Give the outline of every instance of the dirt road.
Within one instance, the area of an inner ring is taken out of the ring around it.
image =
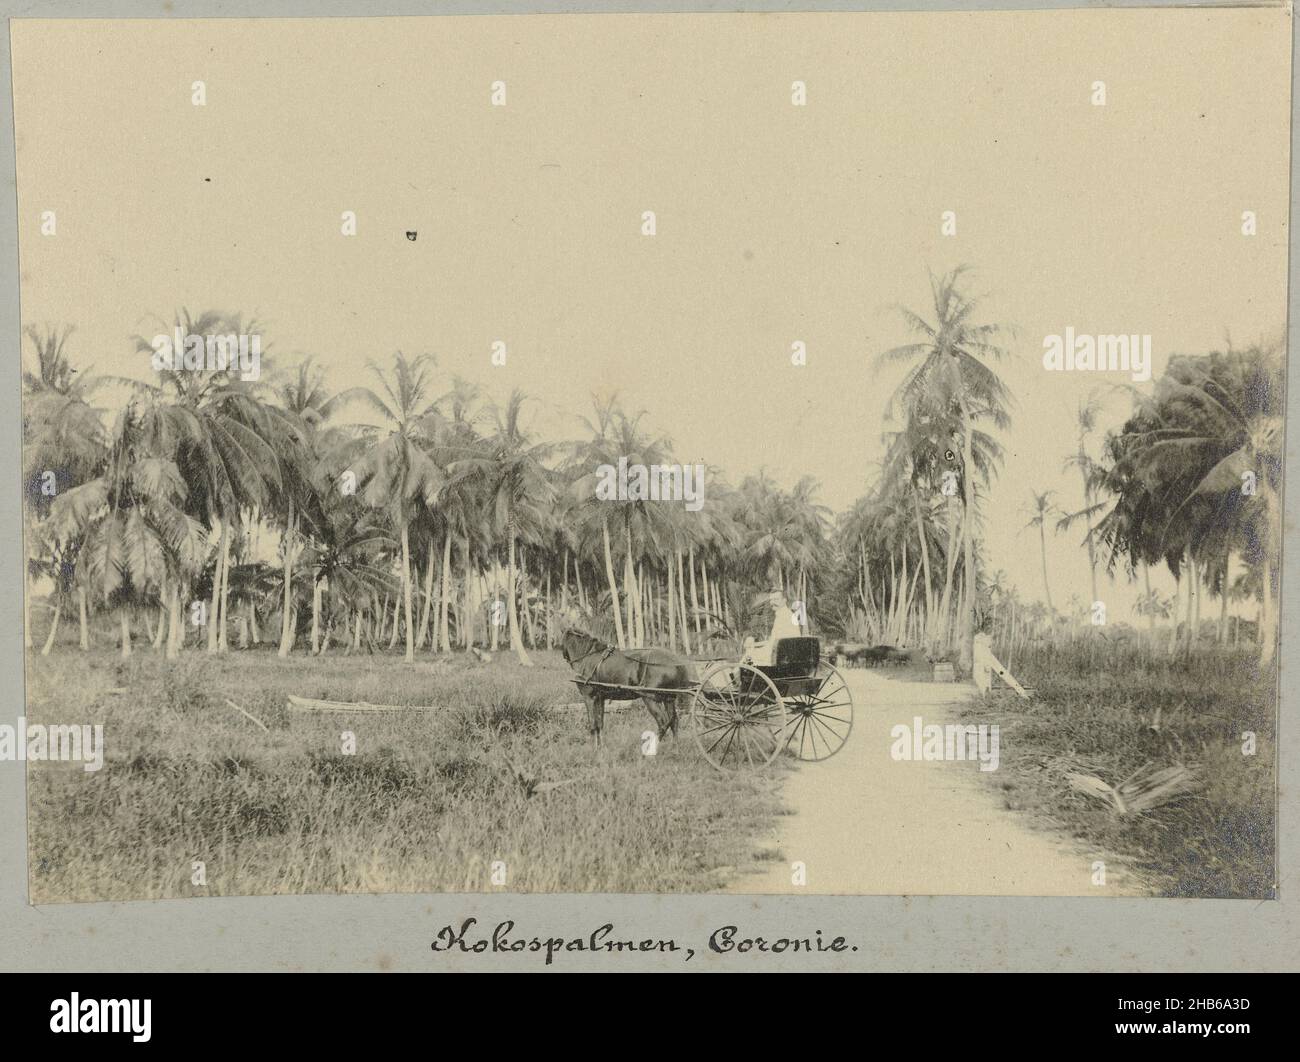
[[[972,686],[898,681],[874,670],[845,670],[856,704],[854,729],[847,745],[827,762],[800,764],[784,783],[784,799],[791,814],[778,819],[778,834],[765,840],[770,852],[780,852],[780,858],[758,863],[732,881],[727,891],[738,893],[1041,895],[1140,895],[1140,883],[1114,859],[1030,826],[1027,815],[1005,809],[997,784],[980,775],[978,762],[893,760],[891,728],[921,717],[926,725],[954,720],[954,705],[973,695]],[[1106,885],[1093,885],[1095,860],[1106,861]],[[795,861],[805,864],[806,886],[793,884]]]

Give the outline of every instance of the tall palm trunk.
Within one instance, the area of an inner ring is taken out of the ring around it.
[[[391,623],[390,638],[387,648],[391,651],[396,646],[398,637],[401,633],[401,616],[403,601],[403,595],[399,593],[395,598]]]
[[[629,646],[634,647],[639,645],[635,620],[635,603],[637,596],[637,590],[632,555],[632,542],[630,534],[630,524],[625,524],[625,543],[626,547],[624,569],[624,602],[626,610],[624,620]]]
[[[648,645],[653,643],[653,630],[649,614],[649,593],[648,582],[644,570],[644,562],[639,562],[637,568],[638,602],[637,611],[639,638],[642,645]]]
[[[471,553],[469,539],[467,535],[463,541],[463,569],[464,573],[463,584],[463,610],[458,617],[460,621],[462,648],[467,652],[473,645],[475,634],[472,619],[474,612],[471,606],[471,596],[474,580],[473,559]]]
[[[1262,583],[1262,599],[1257,621],[1261,665],[1267,667],[1271,665],[1275,657],[1277,637],[1277,623],[1274,611],[1272,589],[1272,567],[1266,553],[1262,561],[1264,569]]]
[[[412,587],[409,540],[409,522],[403,514],[401,530],[403,594],[403,609],[406,628],[405,633],[406,648],[405,659],[407,663],[414,662],[414,629],[412,621]]]
[[[151,629],[150,634],[151,647],[155,649],[161,648],[166,629],[166,624],[168,613],[165,603],[159,606],[159,611],[158,624],[156,630]]]
[[[1182,575],[1176,580],[1174,600],[1171,615],[1171,630],[1168,648],[1168,656],[1176,656],[1180,637],[1180,620],[1179,616],[1183,582],[1185,581],[1185,569]]]
[[[519,560],[517,571],[518,587],[518,606],[521,611],[522,629],[521,634],[527,634],[527,645],[535,650],[537,646],[532,610],[529,606],[528,573],[525,549],[521,544],[518,548]]]
[[[911,634],[912,603],[916,598],[916,584],[921,574],[921,569],[920,565],[914,565],[912,579],[906,592],[904,608],[904,621],[903,644],[907,646],[913,645],[915,641]]]
[[[637,592],[635,613],[637,634],[637,642],[638,646],[644,646],[646,641],[645,594],[644,561],[639,561],[634,569],[635,579],[635,588]]]
[[[80,629],[79,645],[82,652],[89,651],[88,611],[86,590],[84,586],[78,586],[79,625]]]
[[[898,640],[897,628],[899,611],[900,585],[892,552],[889,557],[890,571],[889,596],[890,606],[886,622],[887,641],[896,644]],[[906,562],[904,557],[904,568]]]
[[[955,504],[952,495],[945,495],[948,520],[948,545],[945,561],[946,566],[945,581],[940,602],[940,615],[938,619],[940,635],[946,647],[951,649],[951,598],[958,551],[958,526]]]
[[[495,653],[499,647],[500,615],[501,599],[499,573],[499,563],[494,555],[492,562],[491,606],[488,610],[488,619],[490,630],[490,650]]]
[[[130,657],[132,649],[131,644],[130,619],[128,606],[122,606],[119,611],[121,643],[120,654],[124,659]]]
[[[933,594],[929,553],[920,502],[920,492],[914,488],[912,492],[918,536],[920,540],[924,585],[925,617],[925,645],[928,650],[933,650]]]
[[[222,567],[220,605],[220,615],[218,621],[218,651],[223,653],[228,651],[227,635],[228,623],[229,578],[230,562],[230,554],[233,535],[225,539]]]
[[[675,570],[671,559],[667,566],[667,596],[669,601],[668,616],[668,633],[670,650],[676,651],[677,641],[676,609],[670,606],[675,596]]]
[[[213,578],[210,605],[208,611],[207,652],[213,654],[217,653],[219,612],[220,608],[222,579],[222,569],[224,561],[228,531],[228,522],[223,518],[221,534],[219,540]]]
[[[1047,559],[1045,532],[1046,516],[1044,516],[1040,525],[1040,542],[1042,570],[1047,607],[1049,612],[1049,619],[1054,610],[1050,590]]]
[[[451,590],[451,565],[452,541],[450,531],[444,536],[438,624],[438,641],[440,652],[451,653],[449,629],[449,613]]]
[[[291,630],[292,608],[292,579],[294,518],[294,505],[291,497],[288,502],[288,516],[286,522],[285,538],[283,546],[283,592],[281,637],[278,652],[280,658],[288,657],[292,644]]]
[[[1195,648],[1199,643],[1200,637],[1201,609],[1204,586],[1203,570],[1199,561],[1194,568],[1193,585],[1195,589],[1192,625],[1192,636],[1189,642],[1189,649]]]
[[[602,523],[602,531],[605,566],[610,592],[618,647],[622,649],[628,647],[620,612],[619,592],[614,570],[608,524],[608,520],[604,519]]]
[[[1261,492],[1265,503],[1265,524],[1262,554],[1262,604],[1258,624],[1262,666],[1271,666],[1275,658],[1278,638],[1278,618],[1273,596],[1273,565],[1272,558],[1275,554],[1274,544],[1277,540],[1277,499],[1271,487],[1266,484]]]
[[[184,632],[181,608],[179,578],[172,584],[169,607],[168,634],[165,653],[165,658],[171,660],[177,658],[183,637]]]
[[[320,609],[322,597],[322,580],[318,572],[313,580],[310,655],[317,655],[320,650],[319,636],[320,632]]]
[[[809,631],[809,575],[806,568],[800,568],[800,614],[797,619],[800,623],[800,637],[806,636]]]
[[[148,631],[149,643],[154,649],[158,649],[162,644],[162,628],[166,619],[166,581],[164,577],[159,587],[159,624],[157,630],[153,629],[153,623],[149,618],[148,609],[144,610],[144,629]]]
[[[54,613],[52,623],[46,639],[40,652],[41,656],[48,656],[54,643],[60,620],[62,605],[62,598],[56,597]]]
[[[1093,529],[1090,512],[1085,513],[1085,522],[1087,533],[1086,539],[1089,567],[1091,595],[1090,606],[1099,600],[1098,596],[1096,566],[1095,544],[1093,538]],[[1080,470],[1084,483],[1085,510],[1090,510],[1093,504],[1092,493],[1087,477],[1086,455],[1081,437],[1079,448]]]
[[[962,612],[960,665],[964,674],[971,675],[973,670],[974,608],[976,596],[976,583],[973,550],[973,543],[975,527],[974,470],[973,459],[972,419],[964,394],[960,399],[963,428],[963,489],[965,506],[963,547],[964,555],[964,579]]]
[[[701,585],[705,611],[712,610],[711,588],[706,565],[702,557],[700,565]],[[703,638],[703,626],[697,626],[697,641]],[[708,621],[697,617],[697,623],[704,624]]]
[[[682,553],[680,549],[674,551],[677,568],[677,578],[678,602],[674,602],[674,608],[680,603],[683,639],[688,655],[692,650],[689,627],[689,618],[687,610],[683,572],[683,560]]]
[[[510,644],[522,666],[532,666],[532,663],[524,647],[521,635],[517,604],[515,598],[516,555],[516,539],[512,521],[509,526],[508,561],[509,565],[508,576],[508,611]]]
[[[552,579],[550,568],[548,564],[546,575],[545,599],[544,612],[545,636],[546,649],[550,651],[553,647],[552,614],[551,599],[552,587],[551,583]]]
[[[694,629],[697,643],[701,634],[701,622],[699,602],[697,595],[694,549],[693,544],[688,547],[687,561],[690,579],[690,597],[691,613],[694,623]]]
[[[435,568],[434,544],[432,540],[428,543],[423,591],[423,600],[417,634],[415,640],[416,646],[423,646],[429,631],[429,622],[432,603],[433,581],[433,575]],[[443,537],[449,539],[449,534]]]
[[[1217,626],[1216,639],[1220,645],[1226,644],[1228,629],[1228,577],[1229,557],[1225,556],[1225,560],[1221,578],[1220,591],[1220,612]]]
[[[1150,565],[1143,562],[1143,569],[1144,587],[1149,609],[1147,616],[1148,636],[1152,648],[1154,649],[1155,613],[1154,602],[1151,598],[1150,575]]]

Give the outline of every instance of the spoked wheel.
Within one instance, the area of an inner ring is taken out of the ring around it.
[[[788,719],[782,696],[764,672],[746,664],[719,663],[705,673],[693,698],[691,712],[691,729],[698,748],[711,765],[722,771],[765,766],[773,761],[784,746]]]
[[[789,720],[786,746],[799,760],[816,761],[828,759],[841,749],[849,737],[853,724],[853,702],[847,683],[836,668],[822,661],[815,672],[819,683],[815,691],[786,698]]]

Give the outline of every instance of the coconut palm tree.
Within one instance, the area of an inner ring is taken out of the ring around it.
[[[324,375],[309,356],[274,383],[275,404],[269,405],[281,475],[281,490],[276,493],[271,511],[280,528],[281,578],[281,630],[278,656],[287,657],[294,642],[293,574],[299,554],[310,543],[312,529],[330,526],[328,514],[338,498],[337,477],[346,461],[345,448],[351,438],[346,429],[329,424],[346,404],[358,396],[353,388],[332,395],[324,386]]]
[[[73,369],[67,347],[73,328],[48,327],[43,329],[30,327],[25,330],[37,356],[35,370],[23,372],[23,449],[25,562],[24,567],[24,646],[32,648],[30,575],[37,571],[58,571],[60,586],[66,582],[64,567],[75,560],[80,539],[61,537],[56,543],[63,556],[57,560],[47,552],[57,541],[39,533],[39,522],[48,515],[50,503],[59,493],[94,476],[102,462],[106,438],[100,412],[89,404],[89,397],[101,382],[87,371]],[[84,578],[76,578],[83,650],[88,647],[86,588]],[[77,534],[62,527],[60,535]],[[56,598],[56,617],[62,600]],[[52,643],[53,629],[45,647]]]
[[[120,378],[142,402],[140,426],[151,453],[173,459],[186,486],[186,510],[219,536],[208,623],[208,652],[213,653],[226,650],[228,575],[231,549],[246,512],[260,509],[281,487],[281,466],[275,446],[278,436],[271,412],[259,397],[257,384],[240,378],[237,365],[214,370],[160,368],[156,385]],[[194,317],[184,309],[176,314],[174,326],[189,335],[254,334],[260,326],[237,315],[209,311]],[[137,335],[135,343],[140,354],[153,352],[151,342]]]
[[[1259,636],[1262,662],[1270,664],[1275,655],[1277,609],[1274,605],[1279,536],[1282,427],[1281,362],[1278,347],[1256,345],[1246,349],[1172,358],[1151,396],[1139,395],[1136,410],[1120,431],[1108,437],[1104,485],[1116,500],[1097,528],[1113,552],[1127,554],[1133,562],[1163,559],[1177,579],[1185,566],[1190,570],[1188,644],[1196,635],[1192,612],[1199,569],[1224,570],[1229,553],[1236,552],[1265,575],[1259,583],[1262,600]]]
[[[413,624],[410,543],[410,526],[420,504],[432,509],[448,479],[428,452],[435,445],[440,423],[431,373],[435,362],[427,354],[408,360],[400,351],[395,355],[391,372],[385,372],[372,361],[368,366],[380,385],[381,394],[367,388],[357,390],[357,396],[384,419],[385,425],[363,424],[356,426],[360,436],[359,453],[348,469],[355,475],[359,495],[367,505],[387,511],[400,536],[402,605],[405,625],[405,661],[413,663],[415,629]]]
[[[1096,544],[1094,535],[1093,520],[1104,507],[1095,501],[1095,491],[1102,474],[1097,464],[1088,452],[1087,439],[1096,429],[1101,402],[1096,392],[1092,392],[1077,405],[1076,420],[1078,443],[1077,451],[1065,459],[1064,468],[1075,468],[1082,477],[1084,492],[1084,508],[1075,513],[1063,514],[1058,523],[1058,531],[1068,530],[1076,521],[1083,520],[1086,528],[1085,543],[1088,555],[1091,593],[1093,602],[1098,601]]]
[[[581,525],[599,528],[617,642],[620,648],[639,644],[637,623],[640,591],[635,572],[638,559],[669,533],[668,517],[661,507],[643,499],[601,498],[596,495],[602,468],[617,468],[621,459],[630,466],[666,462],[670,441],[643,429],[644,412],[630,417],[619,408],[615,395],[593,396],[594,418],[581,418],[591,437],[573,448],[573,456],[564,470]],[[611,528],[615,530],[623,555],[624,581],[621,598],[614,567]]]
[[[105,604],[118,609],[123,657],[131,654],[130,615],[135,606],[156,595],[183,570],[197,570],[207,550],[205,527],[185,510],[188,488],[179,464],[167,457],[158,456],[154,411],[142,411],[132,402],[117,418],[106,457],[97,476],[59,495],[51,506],[49,521],[53,535],[85,535],[81,551],[89,577],[100,591]]]
[[[299,558],[299,565],[313,587],[313,653],[324,653],[334,620],[341,616],[345,629],[350,618],[354,623],[353,647],[359,646],[362,615],[378,593],[391,593],[397,588],[392,577],[391,561],[396,545],[383,521],[383,513],[368,512],[354,500],[342,499],[324,508],[325,524],[315,529]],[[323,587],[327,587],[331,603],[329,618],[322,623]],[[318,639],[317,630],[325,636]]]
[[[900,430],[885,433],[883,438],[886,448],[878,488],[879,496],[898,491],[911,500],[924,577],[925,636],[928,649],[933,651],[939,634],[933,590],[934,576],[931,570],[931,556],[944,557],[946,570],[943,597],[944,623],[950,595],[956,552],[954,548],[955,536],[951,493],[945,493],[945,473],[952,469],[951,426],[943,424],[942,419],[928,416],[915,409]],[[977,468],[991,468],[996,460],[997,444],[982,432],[976,432],[974,459]],[[950,516],[947,543],[940,544],[934,510],[935,503],[940,497]]]
[[[966,529],[963,537],[965,602],[962,612],[961,665],[968,673],[972,667],[975,593],[974,531],[975,507],[975,422],[988,421],[1001,431],[1009,427],[1011,396],[988,362],[1000,360],[1008,354],[1001,342],[1009,330],[1006,325],[974,322],[980,301],[962,289],[966,267],[958,267],[942,277],[931,276],[933,322],[902,306],[899,310],[910,329],[921,337],[918,341],[887,350],[878,357],[881,364],[898,361],[912,364],[891,400],[909,415],[959,417],[961,445],[960,479],[962,483]]]
[[[1037,528],[1040,533],[1041,560],[1045,597],[1049,615],[1054,612],[1051,594],[1047,559],[1045,531],[1047,521],[1057,510],[1052,500],[1056,492],[1051,490],[1041,492],[1031,491],[1030,517],[1024,529]]]
[[[452,574],[453,545],[460,544],[464,574],[462,592],[465,598],[465,615],[458,614],[458,622],[468,628],[468,598],[471,588],[472,541],[480,537],[484,504],[479,486],[469,478],[453,476],[450,470],[454,462],[464,457],[480,455],[483,442],[479,429],[487,413],[479,406],[480,396],[477,387],[460,378],[455,378],[451,389],[441,397],[439,405],[443,412],[443,419],[431,454],[435,461],[445,472],[448,482],[439,503],[439,523],[442,530],[441,578],[439,583],[438,608],[433,639],[442,653],[451,652],[450,621],[453,581]]]
[[[521,534],[529,534],[542,524],[542,510],[554,499],[554,490],[544,464],[554,449],[553,445],[536,442],[534,434],[524,426],[522,418],[527,396],[516,388],[504,407],[493,409],[494,432],[483,442],[480,452],[469,454],[450,463],[448,473],[453,480],[477,485],[482,491],[491,516],[491,525],[496,536],[505,536],[508,557],[507,602],[510,644],[522,665],[532,666],[520,633],[517,596],[517,545]]]

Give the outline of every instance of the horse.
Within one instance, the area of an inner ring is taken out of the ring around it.
[[[670,731],[677,737],[680,698],[690,695],[697,683],[696,670],[691,662],[665,649],[655,648],[622,650],[608,645],[575,627],[563,631],[561,642],[562,654],[576,674],[578,687],[586,706],[590,733],[597,748],[601,747],[605,704],[609,700],[641,699],[657,723],[660,740]]]

